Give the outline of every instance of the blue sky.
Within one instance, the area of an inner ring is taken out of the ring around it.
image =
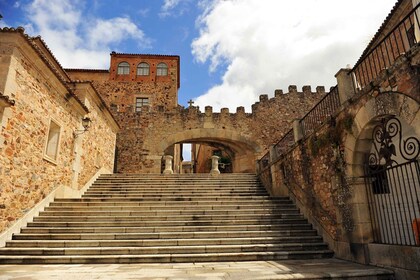
[[[179,103],[186,107],[188,99],[194,99],[203,111],[205,105],[213,105],[215,112],[222,107],[228,107],[234,113],[236,106],[244,106],[249,112],[251,104],[257,101],[260,94],[273,95],[275,89],[282,89],[286,92],[289,84],[295,84],[300,88],[304,85],[311,85],[313,89],[320,84],[328,88],[335,85],[334,74],[341,68],[354,64],[397,0],[301,0],[297,1],[269,0],[96,0],[89,1],[76,0],[0,0],[1,26],[23,26],[30,36],[41,35],[64,68],[94,68],[107,69],[109,65],[109,54],[112,50],[119,52],[181,55],[181,87],[179,93]]]

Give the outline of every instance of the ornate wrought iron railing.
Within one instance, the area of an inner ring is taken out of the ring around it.
[[[378,243],[415,246],[420,246],[420,241],[419,237],[420,233],[420,166],[419,161],[415,160],[386,168],[379,168],[372,170],[372,167],[366,166],[366,175],[367,189],[374,236],[374,241]]]
[[[406,16],[382,39],[372,48],[364,54],[361,57],[353,68],[351,72],[355,74],[357,86],[362,89],[372,81],[376,79],[381,72],[391,66],[399,56],[407,52],[415,45],[419,43],[420,9],[420,4],[417,4],[411,12]]]
[[[365,165],[365,178],[374,235],[374,239],[376,243],[420,246],[420,157],[420,140],[414,136],[404,136],[401,123],[396,117],[389,117],[383,119],[378,125],[374,127],[372,135],[372,145],[371,150],[367,157]]]
[[[340,103],[338,91],[338,86],[333,87],[329,93],[324,96],[300,121],[304,136],[308,136],[310,134],[324,122],[328,118],[332,116],[337,110],[340,106]]]

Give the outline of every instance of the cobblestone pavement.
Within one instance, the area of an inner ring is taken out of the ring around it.
[[[124,264],[64,265],[0,265],[0,280],[12,280],[57,279],[61,280],[70,279],[74,280],[109,279],[140,279],[169,280],[192,279],[208,280],[231,279],[250,279],[254,280],[263,279],[325,279],[364,276],[363,279],[368,279],[377,274],[389,274],[390,271],[374,267],[360,265],[335,259],[326,259],[322,260],[299,260],[277,261],[231,262],[199,263],[159,264]]]

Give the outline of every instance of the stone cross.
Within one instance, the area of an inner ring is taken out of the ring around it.
[[[188,101],[189,107],[193,107],[192,106],[194,103],[195,102],[191,99]]]

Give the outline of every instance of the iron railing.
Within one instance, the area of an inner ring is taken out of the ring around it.
[[[315,129],[319,127],[327,118],[332,116],[337,110],[340,106],[340,103],[338,91],[338,86],[333,87],[329,93],[324,96],[300,121],[303,132],[304,138],[310,134],[315,131]]]
[[[278,159],[281,155],[286,153],[289,149],[295,143],[294,138],[294,133],[293,129],[290,129],[274,146],[275,156],[274,154],[274,159]],[[270,165],[271,165],[270,156],[270,151],[269,151],[258,161],[260,173],[261,172]]]
[[[411,12],[401,20],[397,26],[396,26],[370,50],[361,56],[359,60],[350,72],[355,74],[358,88],[362,89],[372,81],[376,79],[383,70],[389,68],[399,56],[410,50],[413,46],[419,42],[420,33],[419,29],[420,23],[419,19],[420,15],[420,4],[417,4]]]
[[[337,110],[340,106],[340,103],[338,91],[338,86],[335,86],[303,117],[300,122],[302,129],[303,136],[305,137],[312,133],[316,129],[328,118],[332,116]],[[295,143],[294,136],[294,132],[292,127],[274,146],[275,154],[275,159],[286,153],[289,149]],[[270,159],[270,155],[268,151],[258,162],[259,166],[260,172],[271,164]]]
[[[369,202],[370,213],[372,221],[374,241],[378,243],[387,244],[416,246],[420,246],[419,236],[420,232],[420,165],[418,160],[415,160],[387,168],[379,168],[365,165],[365,177]]]

